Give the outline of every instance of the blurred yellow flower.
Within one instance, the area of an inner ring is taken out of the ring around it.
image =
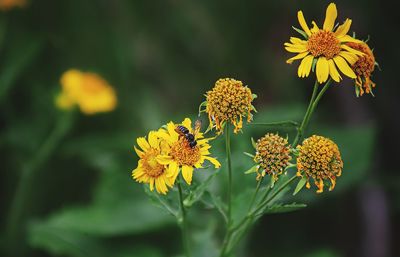
[[[0,0],[0,10],[4,11],[8,11],[16,7],[22,8],[26,6],[27,5],[27,1],[25,0]]]
[[[68,110],[77,105],[84,114],[90,115],[102,112],[109,112],[115,110],[117,103],[117,98],[113,87],[108,84],[108,82],[98,75],[94,73],[86,72],[82,72],[78,70],[71,69],[64,73],[61,78],[62,91],[56,100],[56,105],[61,109]]]
[[[298,54],[286,61],[290,64],[295,60],[301,60],[298,70],[298,76],[302,78],[309,76],[311,69],[313,72],[315,68],[317,79],[319,83],[325,83],[330,76],[334,81],[339,82],[342,78],[338,71],[338,69],[345,75],[353,79],[357,77],[350,66],[356,62],[359,56],[363,56],[363,53],[349,46],[348,42],[360,43],[362,41],[355,39],[347,34],[351,26],[352,20],[348,19],[335,30],[335,23],[337,16],[336,4],[332,3],[327,7],[325,21],[321,30],[313,20],[313,26],[310,30],[301,11],[298,12],[298,20],[302,29],[295,29],[304,36],[305,40],[295,37],[290,37],[290,43],[285,43],[285,49],[289,52]]]
[[[317,193],[323,192],[324,183],[325,179],[330,181],[329,191],[333,190],[336,184],[336,177],[341,176],[343,164],[338,146],[331,140],[321,136],[313,135],[303,141],[302,145],[297,146],[299,153],[297,160],[297,176],[301,177],[305,176],[307,180],[306,188],[310,188],[309,178],[312,178],[318,188]]]
[[[193,130],[192,125],[192,121],[186,117],[180,126],[188,130],[186,134],[179,131],[178,125],[171,122],[167,124],[166,129],[161,130],[159,134],[167,143],[169,147],[169,150],[157,158],[158,162],[167,166],[170,174],[175,174],[175,178],[181,169],[184,180],[190,185],[192,181],[194,168],[200,169],[206,160],[210,161],[218,169],[221,165],[218,160],[210,156],[209,149],[212,147],[207,143],[212,139],[208,138],[204,138],[204,134],[199,131],[200,129],[198,125]],[[192,142],[197,142],[194,144],[190,142]]]
[[[364,55],[359,58],[352,66],[353,70],[357,76],[355,80],[355,84],[358,89],[359,95],[363,96],[364,92],[368,94],[371,93],[372,95],[372,90],[375,86],[375,83],[371,79],[372,74],[375,68],[376,63],[375,58],[373,52],[367,44],[363,42],[361,43],[357,43],[349,42],[348,45],[352,48],[364,53]]]
[[[247,86],[244,86],[241,81],[230,78],[225,78],[217,80],[213,89],[212,89],[206,93],[205,110],[208,114],[210,124],[210,128],[216,127],[217,133],[222,133],[224,127],[226,122],[229,122],[234,125],[234,132],[236,133],[241,130],[243,123],[243,117],[247,116],[247,120],[249,123],[252,119],[251,111],[255,110],[251,103],[255,97]]]
[[[134,147],[135,150],[140,159],[139,159],[137,168],[132,171],[132,178],[140,183],[148,183],[152,192],[155,186],[157,192],[161,194],[166,194],[168,191],[168,187],[173,187],[176,178],[176,174],[171,169],[167,169],[166,166],[158,162],[157,158],[162,154],[169,149],[163,142],[164,141],[159,135],[159,131],[150,131],[147,140],[143,137],[137,138],[137,143],[140,149]]]

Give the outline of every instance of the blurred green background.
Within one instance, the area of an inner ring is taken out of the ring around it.
[[[169,0],[163,1],[127,0],[69,1],[31,0],[26,7],[0,11],[0,158],[1,256],[90,256],[143,257],[181,256],[180,232],[173,218],[155,205],[146,195],[141,185],[131,180],[131,170],[137,166],[137,157],[133,150],[135,139],[171,120],[179,122],[188,116],[195,119],[198,106],[204,99],[204,95],[219,77],[231,77],[244,81],[258,96],[254,104],[259,111],[254,121],[263,122],[291,119],[301,120],[311,93],[314,78],[297,79],[297,64],[287,65],[284,61],[290,56],[283,48],[283,43],[295,33],[290,26],[297,26],[296,11],[302,9],[309,23],[313,19],[322,24],[329,1],[217,1],[211,0],[199,1]],[[399,190],[400,180],[396,163],[397,136],[400,126],[397,112],[400,108],[396,89],[398,82],[394,69],[400,56],[398,48],[398,14],[390,1],[337,1],[340,23],[347,17],[353,19],[352,31],[356,31],[359,38],[371,37],[369,42],[383,71],[376,71],[373,78],[377,85],[374,99],[370,94],[356,99],[352,82],[347,80],[329,89],[312,120],[307,134],[316,133],[333,139],[341,149],[345,168],[334,191],[317,196],[312,192],[301,192],[294,200],[307,203],[308,207],[297,212],[264,216],[236,251],[236,256],[294,256],[317,257],[364,256],[372,257],[399,256],[400,204]],[[73,125],[57,146],[47,153],[48,160],[43,161],[37,156],[40,148],[63,114],[54,107],[54,97],[60,89],[59,79],[62,73],[71,68],[97,72],[115,86],[118,97],[118,107],[114,112],[92,116],[76,115]],[[190,223],[194,226],[195,256],[215,256],[221,234],[216,227],[219,221],[210,208],[200,203],[189,214]],[[236,202],[246,201],[247,192],[244,188],[252,189],[255,185],[254,177],[242,174],[252,163],[242,152],[251,150],[250,137],[258,138],[268,131],[260,126],[245,126],[244,134],[236,136],[233,142]],[[29,181],[29,186],[13,244],[6,241],[7,217],[22,171],[33,166],[38,167]],[[214,188],[224,198],[225,171],[222,167]],[[223,140],[218,138],[212,152],[224,162]],[[200,180],[215,171],[208,170],[195,173],[195,179]],[[293,139],[293,130],[279,130],[283,134]]]

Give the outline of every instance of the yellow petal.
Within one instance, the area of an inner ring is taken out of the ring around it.
[[[293,44],[307,44],[307,41],[301,39],[296,37],[290,37],[290,42]]]
[[[302,53],[301,53],[287,60],[286,63],[290,64],[295,60],[301,59],[308,55],[308,52],[304,52]]]
[[[312,21],[313,28],[312,26],[311,31],[313,33],[319,32],[318,31],[320,30],[318,26],[315,21]]]
[[[311,32],[306,22],[303,14],[302,11],[298,11],[298,15],[297,13],[299,23],[302,28],[307,35],[310,36],[311,34]]]
[[[356,39],[348,35],[345,35],[341,37],[340,36],[339,41],[343,43],[346,42],[350,42],[362,44],[364,43],[363,41]]]
[[[305,57],[301,62],[298,69],[298,76],[302,78],[307,77],[308,77],[311,70],[312,65],[314,57],[311,55],[309,55]]]
[[[332,31],[333,27],[334,27],[335,21],[337,17],[337,11],[336,6],[334,3],[330,3],[328,7],[327,7],[325,20],[323,25],[323,29],[327,31]]]
[[[154,190],[154,182],[155,182],[154,178],[150,178],[149,184],[151,192],[152,191]]]
[[[159,144],[157,134],[155,131],[150,131],[148,135],[148,141],[151,147],[154,148],[159,148]]]
[[[336,68],[334,61],[331,58],[329,61],[328,59],[329,65],[329,71],[330,75],[334,81],[338,82],[342,79],[339,73]]]
[[[141,149],[145,151],[145,152],[149,150],[150,149],[150,145],[149,144],[144,137],[140,137],[138,138],[137,139],[137,143]]]
[[[363,52],[356,50],[348,46],[348,45],[343,44],[342,43],[341,48],[355,54],[359,56],[361,56],[366,55]]]
[[[299,53],[306,52],[307,50],[307,48],[299,48],[289,47],[285,47],[285,50],[292,53]]]
[[[354,72],[350,67],[343,57],[339,56],[337,56],[332,59],[335,61],[336,65],[342,73],[351,78],[356,78],[356,74]]]
[[[182,125],[189,129],[190,130],[192,129],[192,125],[191,125],[192,123],[190,119],[189,118],[185,118],[183,122],[182,121]]]
[[[351,19],[346,19],[346,20],[343,24],[339,26],[334,34],[339,38],[347,34],[350,28],[352,21]]]
[[[156,158],[156,159],[159,164],[166,165],[170,164],[173,160],[171,156],[165,155],[158,155]]]
[[[343,51],[342,51],[338,54],[341,56],[348,62],[349,62],[351,66],[352,65],[356,63],[358,59],[358,57],[356,55],[349,52]]]
[[[317,79],[319,83],[323,83],[327,81],[329,74],[329,65],[327,59],[324,57],[319,57],[317,62],[316,65],[316,73]]]
[[[144,152],[141,151],[134,146],[134,149],[137,154],[140,158],[144,155]]]
[[[189,184],[190,185],[192,181],[193,171],[193,167],[185,165],[183,165],[182,168],[182,175],[187,184]]]
[[[205,159],[209,161],[213,164],[215,168],[220,168],[221,166],[220,162],[216,159],[212,157],[206,156],[204,156],[204,160]]]

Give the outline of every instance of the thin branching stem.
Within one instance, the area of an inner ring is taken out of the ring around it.
[[[182,232],[182,241],[184,248],[185,256],[187,257],[191,257],[190,253],[189,238],[188,232],[187,215],[185,207],[183,201],[184,201],[183,192],[181,184],[181,180],[180,176],[177,183],[178,189],[181,214],[181,220],[179,221]]]

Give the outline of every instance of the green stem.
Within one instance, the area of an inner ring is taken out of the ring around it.
[[[29,200],[30,193],[34,176],[42,165],[49,159],[59,143],[70,129],[72,125],[73,121],[72,113],[63,113],[52,131],[39,148],[34,156],[26,165],[21,172],[14,197],[11,203],[10,210],[8,214],[8,219],[6,231],[8,246],[11,251],[17,251],[16,246],[20,245],[19,236],[22,231],[20,231],[26,223],[22,219],[24,215],[24,207]]]
[[[183,192],[181,185],[181,181],[180,176],[177,183],[179,195],[180,208],[181,212],[181,221],[179,221],[180,225],[181,225],[182,235],[182,241],[184,249],[185,255],[186,257],[190,257],[189,237],[188,233],[187,218],[186,209],[185,209],[183,201],[184,201]]]
[[[292,147],[295,147],[301,139],[303,135],[306,124],[306,119],[307,121],[309,114],[310,116],[310,111],[312,107],[314,101],[318,91],[318,87],[319,85],[317,80],[316,79],[313,89],[312,96],[309,103],[307,110],[304,116],[301,124],[298,130],[296,137],[293,142]]]
[[[228,169],[228,195],[227,199],[228,211],[227,217],[228,215],[227,229],[225,237],[222,246],[220,254],[220,257],[225,256],[225,252],[229,242],[232,233],[231,229],[232,221],[232,213],[231,215],[232,209],[232,169],[231,156],[230,135],[230,125],[227,121],[225,131],[226,150]]]
[[[251,202],[250,200],[250,204],[249,207],[248,212],[250,212],[257,197],[257,195],[259,191],[261,184],[264,178],[265,177],[261,177],[258,181],[257,184],[256,189],[254,193]]]
[[[298,128],[299,126],[299,124],[295,121],[288,120],[286,121],[271,122],[263,123],[250,123],[250,125],[266,126],[269,127],[293,127]]]

